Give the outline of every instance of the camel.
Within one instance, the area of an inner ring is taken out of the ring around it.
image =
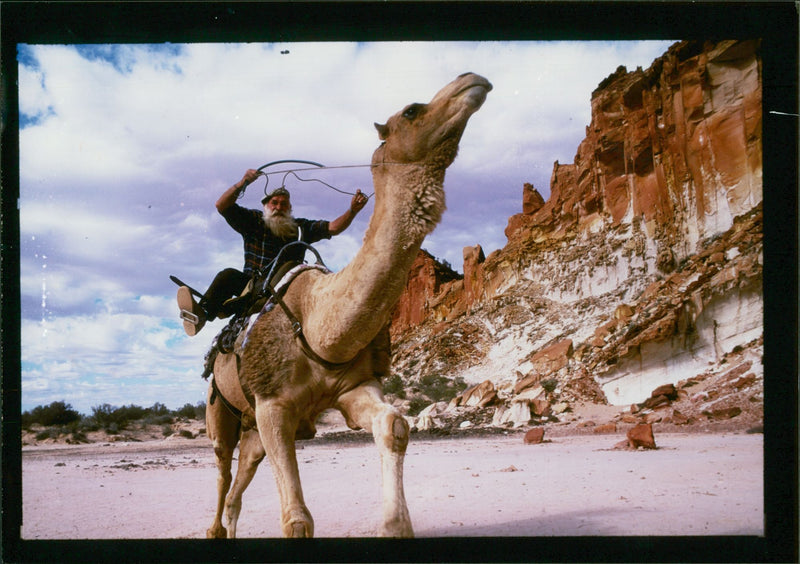
[[[440,90],[428,104],[413,103],[391,117],[385,124],[375,124],[381,143],[371,158],[375,206],[360,250],[349,264],[335,274],[312,268],[297,274],[282,299],[303,330],[299,338],[293,335],[293,326],[285,310],[278,307],[260,315],[251,325],[245,345],[237,352],[217,355],[207,406],[207,432],[213,443],[218,469],[218,503],[214,521],[206,536],[235,538],[242,494],[264,456],[268,457],[279,492],[281,532],[285,537],[313,537],[315,524],[303,498],[294,441],[314,437],[314,421],[324,409],[339,409],[351,429],[364,429],[372,434],[381,458],[383,506],[383,521],[378,534],[391,537],[413,537],[413,529],[404,494],[403,463],[409,439],[409,425],[399,410],[385,401],[379,379],[390,372],[389,322],[391,311],[404,290],[410,268],[425,237],[437,226],[445,209],[444,180],[446,170],[456,157],[459,143],[469,118],[479,110],[492,86],[484,77],[467,72]],[[231,461],[237,441],[240,449],[237,473],[231,492]],[[220,401],[214,401],[214,384],[227,402],[242,414],[238,417]],[[227,515],[227,529],[222,524],[223,509]]]

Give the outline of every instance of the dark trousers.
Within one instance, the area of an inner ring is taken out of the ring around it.
[[[227,299],[238,296],[242,293],[251,277],[236,269],[232,268],[228,268],[218,273],[208,288],[200,302],[201,307],[203,308],[210,319],[212,319],[222,312],[226,318],[232,312],[223,312],[223,304]]]

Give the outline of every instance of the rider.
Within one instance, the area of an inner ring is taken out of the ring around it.
[[[235,203],[238,197],[261,173],[257,170],[249,169],[241,180],[226,190],[216,202],[216,208],[232,228],[242,235],[244,246],[244,271],[228,268],[218,273],[199,303],[195,302],[191,290],[186,286],[179,287],[177,296],[179,308],[197,316],[197,324],[184,316],[184,329],[189,336],[193,336],[202,329],[206,321],[218,317],[223,318],[233,314],[224,307],[226,300],[241,294],[248,282],[272,261],[284,245],[297,240],[310,244],[339,234],[344,231],[367,202],[367,197],[358,189],[348,208],[341,216],[331,221],[294,218],[291,214],[292,209],[289,192],[283,187],[278,188],[262,199],[263,210],[247,209]],[[301,261],[306,250],[300,245],[289,249],[281,255],[281,264],[290,260]]]

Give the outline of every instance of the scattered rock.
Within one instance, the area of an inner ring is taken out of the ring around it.
[[[530,406],[532,411],[534,415],[541,417],[547,417],[551,414],[552,410],[550,404],[546,399],[541,398],[537,398],[532,400]]]
[[[512,422],[514,427],[517,427],[525,425],[531,420],[531,413],[529,403],[526,401],[516,401],[511,403],[510,407],[503,410],[499,423],[502,424]]]
[[[657,449],[653,433],[652,424],[639,424],[629,430],[627,434],[628,444],[630,448],[635,449],[639,448],[650,449]]]
[[[443,413],[447,410],[449,406],[447,402],[437,402],[429,405],[419,412],[418,416],[421,418],[424,417],[433,417],[439,415]]]
[[[531,361],[534,367],[534,371],[542,375],[547,375],[559,370],[567,365],[574,352],[572,339],[564,339],[543,349],[532,356]]]
[[[677,400],[677,391],[674,384],[667,384],[658,387],[652,391],[650,398],[657,398],[660,396],[664,396],[667,400],[672,401]]]
[[[527,431],[524,437],[524,444],[539,444],[543,442],[544,438],[544,429],[540,427],[536,427],[538,428],[533,428]]]
[[[742,413],[742,409],[737,406],[727,408],[721,408],[710,410],[706,410],[702,411],[702,414],[705,415],[711,419],[716,420],[732,419],[732,418],[736,417]]]
[[[617,426],[615,422],[610,422],[605,424],[597,426],[592,431],[597,434],[608,433],[617,433]]]
[[[489,380],[486,380],[480,384],[468,388],[451,401],[451,405],[470,407],[484,407],[498,401],[497,392],[493,383]]]
[[[510,465],[509,467],[499,470],[501,472],[514,472],[521,471],[513,465]]]
[[[738,390],[741,390],[745,388],[749,387],[756,383],[756,376],[752,373],[750,373],[744,376],[743,376],[737,380],[731,385]]]
[[[570,409],[570,408],[569,404],[565,402],[561,402],[553,405],[552,408],[553,413],[558,414],[560,414],[565,412]]]
[[[684,425],[688,424],[693,421],[691,418],[683,414],[676,409],[674,409],[671,416],[671,420],[673,424],[680,425]]]

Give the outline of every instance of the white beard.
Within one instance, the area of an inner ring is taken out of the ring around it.
[[[295,219],[290,215],[284,215],[276,210],[270,214],[268,210],[264,210],[263,219],[265,224],[277,237],[284,238],[292,238],[297,236],[297,225]]]

